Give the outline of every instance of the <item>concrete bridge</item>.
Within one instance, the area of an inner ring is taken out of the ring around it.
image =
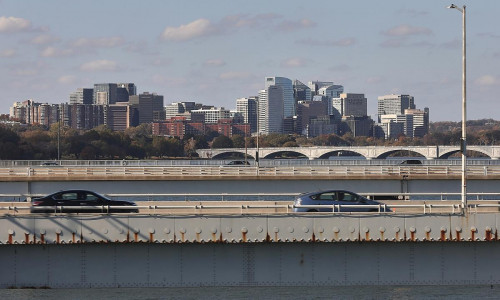
[[[314,147],[290,147],[268,148],[259,148],[258,154],[260,158],[271,158],[281,153],[290,152],[312,159],[327,159],[331,156],[336,156],[342,153],[349,152],[367,159],[383,159],[396,152],[401,151],[409,151],[419,155],[427,159],[445,159],[461,150],[459,146],[367,146],[353,146],[355,147],[341,146],[334,147],[326,146],[316,146]],[[226,154],[237,153],[244,155],[245,153],[254,159],[258,150],[255,148],[227,148],[223,149],[200,149],[196,151],[202,159],[217,159]],[[500,159],[500,146],[467,146],[467,150],[480,153],[492,159]]]

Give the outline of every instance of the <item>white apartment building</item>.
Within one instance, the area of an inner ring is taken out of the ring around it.
[[[283,110],[284,105],[283,98],[283,88],[280,86],[272,85],[263,90],[259,91],[258,112],[258,132],[262,134],[279,133],[283,133],[283,121],[284,117]]]
[[[230,118],[230,111],[225,109],[224,107],[218,108],[213,107],[209,109],[203,109],[193,110],[192,109],[191,114],[195,115],[196,114],[203,114],[204,116],[205,123],[210,124],[216,124],[221,119],[226,119]]]

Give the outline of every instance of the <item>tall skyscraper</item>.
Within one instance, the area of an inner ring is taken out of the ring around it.
[[[265,88],[267,89],[259,91],[258,112],[258,131],[263,134],[276,133],[283,133],[284,106],[283,95],[284,91],[282,86],[275,85],[271,85]]]
[[[299,101],[310,101],[312,98],[311,90],[310,87],[309,87],[298,80],[294,80],[293,82],[293,86],[294,96],[296,103]]]
[[[236,104],[237,112],[242,114],[243,118],[243,122],[247,124],[250,124],[250,130],[252,133],[257,131],[257,104],[258,102],[257,97],[250,97],[246,98],[240,98],[236,100]]]
[[[147,92],[137,95],[133,95],[129,97],[129,104],[133,106],[133,108],[137,109],[139,117],[139,124],[150,123],[156,120],[160,120],[164,119],[163,96],[152,93],[152,94]]]
[[[332,98],[332,103],[333,111],[332,115],[334,115],[336,120],[339,116],[344,116],[363,117],[367,115],[367,100],[363,94],[345,93],[342,93],[339,98]]]
[[[290,79],[282,77],[266,77],[265,82],[265,89],[273,85],[282,87],[283,93],[283,118],[292,117],[295,115],[296,106],[295,101],[293,94],[293,87],[292,82]]]
[[[94,84],[94,92],[93,103],[95,104],[104,105],[115,104],[117,101],[117,84],[115,83],[103,83],[99,84]]]
[[[382,115],[390,114],[403,115],[405,109],[415,109],[414,97],[409,95],[397,95],[394,94],[390,95],[378,96],[378,121],[380,124]]]
[[[134,83],[117,83],[117,97],[116,102],[128,102],[129,100],[129,96],[136,95],[136,87]]]
[[[70,99],[69,104],[92,104],[93,102],[93,89],[89,88],[78,88],[75,92],[70,94]]]

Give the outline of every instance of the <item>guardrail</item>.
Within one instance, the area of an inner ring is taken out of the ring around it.
[[[409,176],[461,176],[461,166],[383,166],[276,166],[272,167],[238,166],[183,166],[119,167],[90,167],[86,166],[64,167],[59,166],[53,167],[20,167],[0,168],[0,176],[15,177],[91,177],[95,176],[104,177],[131,177],[136,176],[153,177],[170,177],[211,176],[226,177],[237,176],[241,177],[250,176],[350,176],[394,176],[398,177]],[[500,165],[490,165],[488,166],[467,166],[467,176],[500,176]]]
[[[120,213],[121,209],[128,215],[140,214],[153,215],[213,215],[282,214],[317,214],[321,215],[330,214],[442,214],[462,214],[461,205],[457,203],[433,203],[413,204],[409,203],[395,204],[365,205],[296,205],[284,203],[278,203],[264,204],[262,203],[220,202],[216,205],[203,203],[189,204],[185,204],[181,202],[174,205],[141,205],[133,206],[110,206],[106,205],[96,206],[79,206],[76,208],[83,211],[78,214],[113,214]],[[14,205],[12,204],[0,205],[0,212],[14,215],[32,213],[36,216],[67,214],[69,210],[73,214],[76,206],[44,206],[32,207],[29,205]],[[467,205],[469,213],[490,213],[500,211],[500,203],[476,203]],[[294,208],[317,209],[323,212],[293,212]],[[368,212],[352,211],[352,209],[361,209],[373,209],[374,211]],[[138,213],[129,211],[132,209],[138,209]],[[47,210],[53,211],[48,214]]]

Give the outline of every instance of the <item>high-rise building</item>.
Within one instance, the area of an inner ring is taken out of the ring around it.
[[[308,135],[308,129],[312,119],[317,119],[322,116],[328,116],[327,102],[321,101],[299,101],[297,105],[297,111],[296,132],[300,134]]]
[[[284,116],[283,109],[284,105],[283,88],[282,86],[275,85],[271,85],[265,88],[267,89],[259,91],[258,112],[258,129],[259,133],[265,134],[276,133],[283,133],[283,122]]]
[[[136,91],[137,91],[136,87],[134,83],[117,83],[117,97],[116,102],[128,102],[129,100],[129,96],[134,95],[136,95]]]
[[[246,98],[240,98],[236,100],[236,106],[237,112],[241,113],[243,117],[243,123],[250,124],[250,130],[252,133],[257,131],[257,109],[258,97],[250,97]]]
[[[208,109],[203,109],[191,110],[191,113],[194,117],[194,115],[198,115],[200,114],[204,116],[205,123],[208,124],[214,124],[218,123],[219,120],[224,119],[229,119],[230,117],[230,111],[225,109],[224,107],[218,108],[212,107]]]
[[[339,120],[339,116],[342,117],[349,116],[358,117],[362,117],[367,116],[367,100],[363,94],[345,93],[342,93],[339,98],[331,98],[332,108],[332,115],[334,115],[335,119]]]
[[[412,137],[422,137],[428,133],[429,129],[429,110],[428,108],[424,108],[424,110],[416,109],[406,109],[405,112],[406,117],[407,115],[407,120],[411,118],[412,128]]]
[[[268,87],[273,85],[282,87],[283,93],[283,118],[289,117],[293,117],[295,114],[295,109],[296,109],[294,96],[293,95],[293,87],[292,82],[290,79],[282,77],[266,77],[265,82],[265,88],[267,89]]]
[[[308,87],[309,87],[312,93],[312,95],[318,95],[318,92],[320,88],[331,86],[335,84],[333,82],[325,81],[309,81],[308,83]]]
[[[103,105],[115,104],[117,101],[117,84],[115,83],[103,83],[99,84],[94,84],[94,91],[93,102],[94,104]]]
[[[93,89],[89,88],[78,88],[75,92],[71,93],[69,97],[69,104],[92,104],[93,102]]]
[[[155,93],[150,93],[146,92],[138,95],[133,95],[129,96],[129,105],[136,109],[138,113],[138,118],[139,124],[150,123],[157,120],[163,120],[165,117],[163,106],[163,96]]]
[[[414,97],[409,95],[397,95],[394,94],[390,95],[378,96],[378,121],[380,124],[382,115],[390,114],[403,115],[405,109],[415,109]]]
[[[312,98],[311,90],[310,87],[309,87],[298,80],[294,80],[293,83],[294,98],[296,102],[301,101],[310,101]]]
[[[131,106],[129,106],[127,102],[118,102],[115,104],[105,106],[105,123],[111,130],[116,131],[124,131],[131,126],[131,110],[132,112]]]

